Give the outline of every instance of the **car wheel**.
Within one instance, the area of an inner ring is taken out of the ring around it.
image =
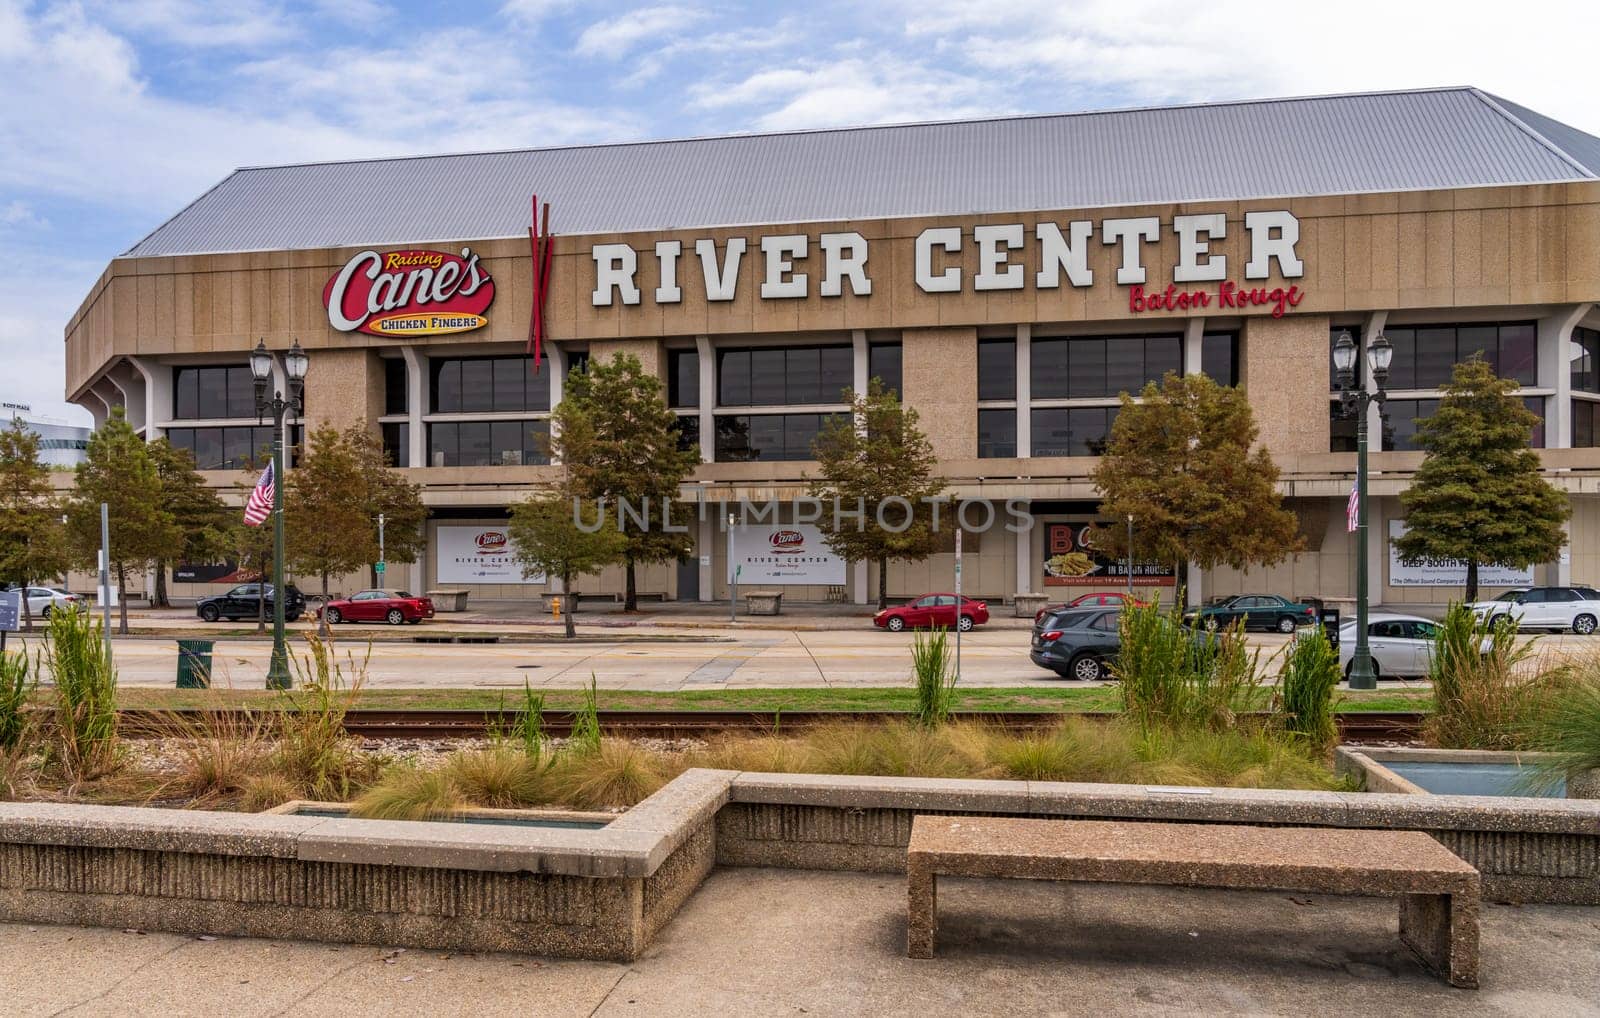
[[[325,610],[324,617],[329,625],[339,624],[342,620],[341,612],[335,608],[329,608]]]
[[[959,630],[963,632],[970,632],[974,627],[975,623],[973,617],[968,615],[963,615],[959,617],[958,626]]]
[[[220,616],[220,613],[217,607],[213,605],[203,605],[200,610],[200,617],[207,622],[217,622]]]
[[[1104,669],[1100,660],[1091,653],[1081,653],[1073,658],[1069,663],[1068,669],[1072,678],[1081,681],[1098,681],[1103,677]]]
[[[42,609],[40,615],[42,619],[47,620],[51,617],[52,605],[47,604]]]
[[[905,627],[905,623],[903,619],[899,617],[891,617],[886,623],[886,628],[892,632],[901,632]]]
[[[388,611],[386,615],[387,622],[391,625],[399,625],[403,624],[405,620],[403,612],[400,609],[396,608]]]
[[[1292,634],[1296,628],[1296,622],[1291,616],[1284,616],[1279,619],[1276,627],[1279,633],[1286,634]]]
[[[1573,632],[1582,635],[1589,635],[1595,632],[1597,625],[1597,620],[1595,616],[1588,614],[1580,614],[1574,620],[1572,626]]]

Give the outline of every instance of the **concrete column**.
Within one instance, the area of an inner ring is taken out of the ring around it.
[[[698,570],[699,602],[709,602],[714,600],[716,578],[713,563],[714,549],[717,533],[714,523],[714,515],[710,505],[702,501],[699,506],[699,517],[696,527],[696,552],[698,556]]]
[[[1020,324],[1016,327],[1015,350],[1017,453],[1018,458],[1031,458],[1031,324]]]
[[[1184,593],[1186,605],[1190,607],[1199,607],[1204,601],[1204,587],[1205,575],[1197,562],[1190,560],[1187,564],[1187,571],[1191,581]]]
[[[852,601],[857,604],[866,604],[871,602],[871,597],[869,591],[869,564],[863,561],[851,564],[850,569],[851,593]]]
[[[564,398],[565,380],[569,367],[569,358],[567,352],[556,343],[552,342],[543,344],[542,349],[547,355],[547,363],[542,370],[549,373],[550,405],[552,412]],[[550,422],[550,432],[553,440],[556,436],[559,430],[553,418]]]
[[[1032,593],[1034,586],[1033,574],[1037,557],[1034,551],[1034,535],[1038,525],[1034,519],[1027,530],[1014,534],[1016,551],[1015,591],[1019,593]]]
[[[137,431],[145,433],[147,442],[154,437],[148,434],[151,422],[146,396],[148,388],[142,373],[126,362],[119,362],[105,376],[120,394],[121,401],[130,425]]]
[[[1563,536],[1563,546],[1553,567],[1553,585],[1562,586],[1570,586],[1572,582],[1572,523],[1570,518],[1562,523]]]
[[[695,337],[698,365],[699,415],[700,449],[702,462],[711,463],[715,461],[715,414],[717,399],[715,355],[709,336],[699,334]],[[705,589],[704,577],[701,588]]]
[[[145,388],[144,411],[144,421],[135,423],[135,427],[144,427],[147,442],[165,434],[158,422],[170,419],[173,411],[172,370],[170,366],[142,357],[129,357],[128,361],[143,379]]]
[[[1539,387],[1554,389],[1554,395],[1545,401],[1545,448],[1571,448],[1572,436],[1571,392],[1571,342],[1573,330],[1594,305],[1585,303],[1559,306],[1552,314],[1539,318],[1537,325],[1537,382]]]
[[[853,364],[852,387],[856,393],[863,394],[867,392],[870,381],[870,364],[866,330],[853,330],[851,334],[852,338]]]
[[[1358,353],[1366,391],[1374,394],[1377,390],[1377,385],[1366,363],[1367,350],[1385,328],[1388,311],[1384,310],[1370,312],[1362,325]],[[1382,452],[1382,419],[1379,405],[1375,402],[1369,405],[1367,412],[1367,421],[1369,441],[1369,452]],[[1331,368],[1331,348],[1328,363]]]
[[[430,387],[428,383],[429,357],[416,346],[408,345],[401,348],[402,357],[406,365],[407,377],[407,408],[408,461],[412,467],[430,466],[428,459],[428,445],[424,415],[429,412]]]
[[[1205,318],[1191,318],[1186,321],[1183,342],[1182,362],[1184,373],[1188,375],[1202,374],[1202,354]]]

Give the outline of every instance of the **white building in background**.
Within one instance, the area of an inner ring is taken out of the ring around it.
[[[0,404],[0,426],[10,427],[13,420],[20,418],[26,425],[27,429],[40,437],[39,459],[52,469],[71,469],[84,460],[91,429],[72,425],[63,419],[35,414],[29,404],[3,400]]]

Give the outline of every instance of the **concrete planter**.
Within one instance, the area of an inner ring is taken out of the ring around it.
[[[433,602],[436,613],[457,613],[466,611],[469,592],[465,590],[430,590],[425,593]]]
[[[1567,799],[1600,799],[1600,768],[1592,768],[1567,777]]]
[[[1013,616],[1019,618],[1033,618],[1048,602],[1048,596],[1040,593],[1018,592],[1013,595]]]

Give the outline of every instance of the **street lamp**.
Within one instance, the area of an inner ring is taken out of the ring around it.
[[[1126,578],[1127,588],[1127,600],[1131,606],[1133,598],[1133,562],[1134,526],[1134,515],[1130,513],[1127,517],[1128,532]]]
[[[1376,402],[1382,417],[1382,406],[1386,398],[1383,385],[1388,376],[1394,348],[1382,334],[1367,345],[1367,364],[1373,384],[1371,391],[1356,383],[1357,345],[1348,331],[1342,331],[1334,345],[1332,356],[1340,388],[1341,416],[1348,417],[1354,414],[1357,419],[1357,465],[1356,488],[1357,510],[1357,571],[1355,645],[1350,668],[1349,685],[1350,689],[1376,689],[1376,677],[1368,641],[1368,482],[1367,471],[1369,406]]]
[[[284,421],[288,413],[303,413],[303,390],[309,359],[296,340],[283,357],[289,392],[287,400],[281,392],[271,388],[272,356],[261,339],[250,355],[250,361],[258,420],[269,415],[273,421],[273,443],[272,447],[274,544],[273,587],[273,644],[266,684],[268,689],[286,689],[290,687],[284,613],[284,523],[283,519],[284,465]]]

